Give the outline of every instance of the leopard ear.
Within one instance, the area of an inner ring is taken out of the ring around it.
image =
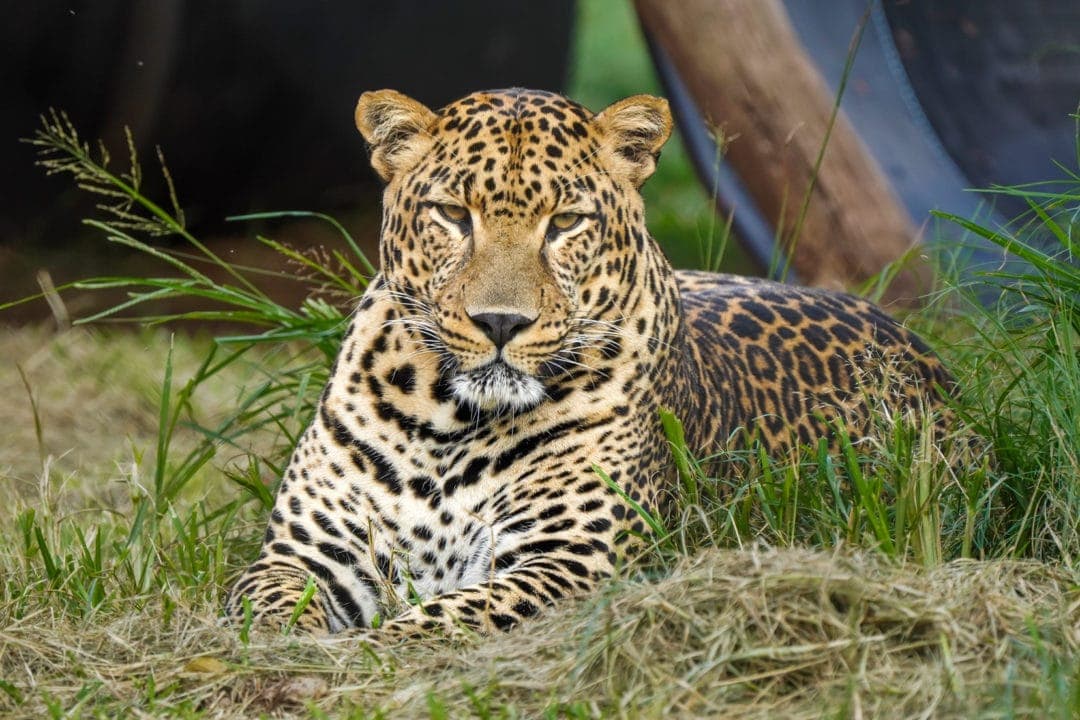
[[[610,157],[622,171],[624,176],[637,188],[654,172],[660,149],[670,135],[672,121],[668,103],[665,99],[647,95],[635,95],[613,103],[598,114],[594,120],[605,135],[605,146],[611,150]]]
[[[382,179],[388,182],[396,175],[413,167],[420,157],[432,144],[430,131],[437,119],[435,113],[421,103],[399,92],[390,89],[362,93],[355,110],[355,121],[358,129],[370,147],[372,166]]]

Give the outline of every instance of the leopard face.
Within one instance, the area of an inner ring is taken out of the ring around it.
[[[409,127],[423,127],[408,143],[375,155],[375,166],[386,181],[381,256],[383,276],[410,311],[401,321],[411,327],[426,350],[437,355],[448,386],[461,403],[481,410],[522,412],[544,401],[553,382],[576,367],[595,366],[607,343],[620,342],[624,314],[616,299],[628,297],[642,243],[633,238],[643,224],[643,209],[637,188],[652,171],[656,154],[671,129],[665,102],[640,96],[595,116],[578,104],[549,93],[516,90],[471,95],[435,113],[406,104],[397,94],[368,98],[357,111],[358,126],[375,145],[390,102],[398,113],[403,105],[410,108]]]

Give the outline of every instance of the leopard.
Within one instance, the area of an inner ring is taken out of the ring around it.
[[[517,88],[472,93],[436,111],[393,89],[364,92],[356,105],[355,121],[383,187],[378,271],[356,304],[312,418],[285,466],[257,559],[240,575],[226,597],[226,620],[389,642],[437,634],[490,634],[517,626],[555,603],[596,592],[649,544],[648,516],[662,515],[678,495],[678,475],[661,413],[680,418],[687,447],[705,455],[748,444],[781,458],[803,446],[864,436],[877,396],[889,395],[896,408],[944,408],[954,380],[925,341],[869,301],[838,291],[801,287],[754,277],[674,269],[646,227],[642,185],[652,175],[673,123],[667,100],[647,94],[625,98],[596,113],[557,93]],[[866,374],[901,378],[878,392],[862,380]]]

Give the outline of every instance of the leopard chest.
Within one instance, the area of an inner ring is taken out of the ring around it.
[[[544,511],[563,490],[559,487],[566,448],[546,430],[520,426],[516,432],[481,430],[440,437],[414,429],[404,433],[397,422],[377,422],[344,412],[344,406],[331,400],[325,401],[311,438],[304,444],[315,449],[294,458],[294,474],[305,479],[299,493],[307,512],[345,549],[351,562],[361,567],[385,591],[391,586],[399,597],[428,596],[482,582],[511,562],[517,549],[541,529]]]

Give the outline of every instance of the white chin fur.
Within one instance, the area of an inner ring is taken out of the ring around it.
[[[536,379],[511,369],[502,362],[456,376],[451,382],[453,393],[460,402],[487,411],[524,411],[536,407],[546,396],[543,385]]]

